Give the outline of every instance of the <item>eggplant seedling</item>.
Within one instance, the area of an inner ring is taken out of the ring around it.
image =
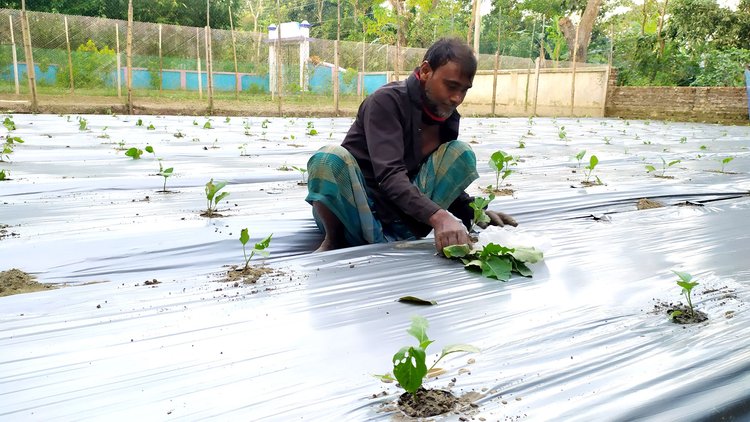
[[[78,118],[79,124],[79,131],[83,131],[87,130],[87,121],[86,119],[79,116]]]
[[[0,181],[2,181],[6,180],[8,175],[9,175],[9,171],[7,174],[5,169],[1,169],[3,170],[0,170]]]
[[[205,191],[207,202],[207,208],[205,214],[208,218],[212,217],[217,210],[219,202],[223,199],[229,195],[229,192],[223,192],[217,195],[218,192],[226,186],[227,182],[223,181],[214,183],[213,178],[205,184]]]
[[[154,125],[153,124],[149,124],[149,127],[148,125],[147,130],[154,130],[156,129]]]
[[[513,157],[513,156],[504,152],[499,150],[492,154],[489,163],[490,167],[496,172],[496,183],[495,188],[500,189],[500,179],[505,180],[513,172],[509,167],[516,164],[516,162]]]
[[[586,184],[590,183],[589,179],[593,172],[599,161],[597,156],[593,155],[591,155],[588,166],[584,167],[585,171],[585,178],[584,183],[587,183]],[[600,185],[602,183],[601,182],[597,176],[597,181]]]
[[[135,160],[140,159],[142,154],[143,154],[143,150],[140,149],[135,147],[130,147],[125,153],[125,155],[130,157]]]
[[[586,154],[586,150],[581,150],[578,154],[574,155],[577,160],[578,164],[577,169],[580,170],[581,165],[581,161],[585,155]]]
[[[306,175],[307,169],[303,167],[292,166],[292,169],[296,170],[301,173],[301,175],[302,179],[301,184],[307,184]]]
[[[136,122],[136,126],[142,127],[143,125],[143,121],[140,117]]]
[[[11,131],[16,130],[16,126],[14,122],[10,117],[6,117],[3,122],[3,126],[9,131]]]
[[[427,320],[420,316],[413,316],[411,326],[406,332],[417,339],[418,345],[402,347],[392,358],[393,368],[393,376],[389,373],[375,376],[384,381],[392,381],[394,376],[402,388],[413,395],[422,385],[425,377],[432,372],[439,361],[449,354],[460,352],[478,353],[480,351],[477,347],[467,344],[455,344],[445,346],[437,360],[428,369],[426,365],[426,348],[435,341],[430,340],[426,332],[429,325]]]
[[[725,166],[735,158],[733,157],[727,157],[721,160],[721,167],[720,172],[723,173],[724,173]]]
[[[249,258],[247,255],[246,250],[246,245],[249,240],[249,234],[247,228],[243,228],[239,239],[242,244],[243,254],[245,261],[244,271],[248,269],[249,263],[253,256],[257,253],[265,257],[269,256],[269,252],[266,250],[270,243],[273,233],[253,246],[255,247],[251,250]]]
[[[657,176],[660,177],[666,177],[665,174],[668,168],[681,162],[681,160],[675,160],[671,161],[668,163],[665,161],[663,157],[661,157],[662,163],[663,163],[661,175]],[[645,166],[647,173],[655,172],[656,168],[652,165],[647,165]]]
[[[204,129],[212,129],[212,124],[211,126],[210,120],[208,121],[206,121],[203,126]]]
[[[558,135],[561,140],[568,140],[566,131],[565,130],[565,126],[561,126],[559,129]]]
[[[166,184],[167,180],[173,173],[173,167],[171,167],[166,169],[160,170],[159,174],[164,178],[164,180],[162,192],[167,192],[166,188]]]
[[[676,271],[672,270],[673,273],[679,277],[679,280],[675,283],[682,288],[682,293],[685,297],[688,303],[688,307],[690,314],[690,318],[695,318],[695,313],[692,302],[691,295],[692,289],[700,283],[692,282],[692,275],[688,273]],[[682,314],[682,311],[676,310],[670,313],[670,318],[674,319]]]
[[[10,162],[10,154],[12,154],[17,143],[24,143],[21,137],[14,137],[8,136],[4,144],[2,144],[2,150],[0,150],[0,162],[4,162],[6,158]]]
[[[473,211],[472,228],[475,232],[477,227],[481,227],[482,224],[486,224],[490,223],[490,219],[484,211],[488,206],[495,198],[494,194],[490,193],[488,198],[479,197],[475,197],[472,203],[469,204]]]

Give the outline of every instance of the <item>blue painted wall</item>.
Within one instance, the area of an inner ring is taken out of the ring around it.
[[[365,74],[364,81],[365,94],[368,95],[387,83],[387,78],[386,74]]]
[[[37,83],[45,85],[54,85],[56,82],[59,69],[58,65],[51,64],[47,68],[45,72],[42,72],[39,66],[35,64],[34,69]],[[13,66],[14,65],[10,64],[3,67],[2,79],[6,81],[14,81]],[[18,63],[18,75],[19,83],[22,83],[27,77],[27,67],[25,63]]]

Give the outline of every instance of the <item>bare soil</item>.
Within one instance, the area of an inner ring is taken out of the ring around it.
[[[248,266],[247,268],[234,265],[233,264],[227,272],[225,277],[218,281],[225,282],[234,282],[238,284],[241,282],[245,284],[254,284],[265,274],[273,273],[275,270],[269,267],[261,266]]]
[[[447,390],[429,389],[420,388],[414,393],[405,392],[398,398],[398,408],[407,415],[413,417],[428,417],[442,414],[452,411],[459,399]]]
[[[664,207],[664,205],[660,202],[646,198],[643,198],[638,201],[637,205],[637,209],[640,210],[657,208]]]
[[[34,276],[17,269],[12,269],[0,272],[0,297],[12,295],[46,290],[54,288],[54,286],[47,284],[43,284],[36,281]]]

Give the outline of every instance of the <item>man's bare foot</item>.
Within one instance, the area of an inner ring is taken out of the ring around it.
[[[321,244],[314,252],[314,253],[327,251],[339,249],[347,247],[348,245],[336,242],[334,242],[326,238]]]

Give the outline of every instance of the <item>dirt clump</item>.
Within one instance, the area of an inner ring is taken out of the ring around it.
[[[226,277],[219,281],[224,282],[233,282],[237,283],[241,282],[245,284],[254,284],[264,275],[274,272],[273,268],[262,266],[248,266],[246,267],[233,265],[228,271],[227,269]]]
[[[36,281],[34,276],[14,268],[9,270],[0,272],[0,297],[24,293],[40,291],[54,288],[52,285],[40,283]]]
[[[637,207],[638,210],[650,209],[664,207],[664,205],[660,202],[646,198],[643,198],[638,200]]]
[[[419,388],[416,392],[412,393],[405,392],[398,398],[398,408],[407,415],[413,417],[429,417],[438,415],[449,412],[457,405],[458,398],[448,391],[444,390]]]

